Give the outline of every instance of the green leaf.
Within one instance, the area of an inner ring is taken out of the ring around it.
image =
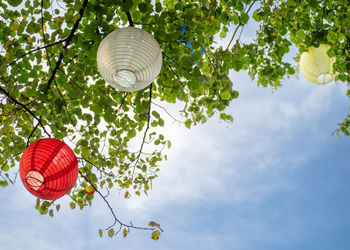
[[[9,171],[10,168],[8,164],[4,164],[2,167],[2,170],[6,172]]]
[[[185,122],[185,126],[189,129],[190,129],[192,122],[192,120],[191,119],[187,119]]]
[[[157,111],[153,110],[152,113],[152,114],[155,118],[159,118],[160,116],[160,115]]]
[[[16,7],[22,3],[22,0],[9,0],[7,1],[12,7]]]
[[[130,11],[130,9],[131,9],[133,5],[133,1],[131,0],[124,0],[122,5],[123,11]]]
[[[9,186],[8,185],[8,181],[6,180],[0,180],[0,186],[5,187]]]
[[[71,209],[75,209],[76,207],[76,203],[74,202],[70,202],[70,205]]]
[[[138,6],[138,7],[140,11],[140,12],[145,13],[147,12],[147,4],[145,3],[140,3]]]
[[[158,2],[155,4],[155,8],[156,12],[161,12],[162,8],[162,6],[160,2]]]
[[[103,118],[104,116],[105,121],[108,123],[113,123],[111,122],[115,121],[116,117],[115,114],[113,114],[111,110],[109,110],[105,112]]]
[[[240,17],[240,23],[243,25],[247,23],[249,19],[249,15],[243,12],[241,16]]]
[[[136,130],[135,129],[131,129],[128,133],[128,137],[132,138],[136,136]]]
[[[230,100],[231,98],[231,93],[229,91],[225,91],[220,94],[222,100]]]

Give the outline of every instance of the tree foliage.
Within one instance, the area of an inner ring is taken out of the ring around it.
[[[116,217],[107,199],[111,189],[123,190],[125,198],[148,192],[159,170],[158,163],[167,158],[162,149],[171,147],[171,142],[157,132],[157,128],[165,126],[163,117],[167,112],[161,114],[153,107],[159,107],[162,102],[182,104],[183,123],[186,128],[205,122],[217,112],[223,121],[233,122],[232,116],[223,112],[232,100],[237,98],[238,94],[228,76],[230,70],[246,70],[252,78],[257,77],[259,85],[274,87],[280,86],[283,78],[296,73],[292,62],[285,62],[285,56],[292,46],[296,46],[300,53],[323,42],[332,45],[328,55],[336,57],[334,68],[340,81],[350,81],[350,46],[348,42],[350,37],[350,6],[347,0],[326,1],[308,0],[255,1],[247,0],[237,1],[199,0],[186,1],[176,0],[152,1],[128,0],[53,0],[9,0],[0,2],[0,44],[2,48],[0,55],[0,125],[2,129],[0,136],[0,185],[4,187],[16,180],[20,156],[29,144],[42,137],[53,137],[63,140],[72,146],[79,159],[79,180],[70,193],[72,210],[90,205],[96,195],[103,199],[114,217],[114,222],[106,229],[110,238],[122,230],[125,238],[131,228],[140,228],[122,222]],[[97,70],[96,61],[97,48],[104,37],[114,30],[129,25],[144,29],[154,36],[160,45],[163,53],[163,65],[160,75],[149,88],[132,93],[119,91],[107,85]],[[252,43],[243,43],[239,37],[248,22],[258,22],[259,28]],[[53,216],[54,210],[59,211],[58,201],[52,202],[37,200],[36,208],[43,214]],[[223,39],[233,25],[234,32],[228,45],[220,46],[215,44],[214,37],[217,33]],[[161,231],[159,224],[152,222],[147,229],[153,230],[152,239],[158,239]],[[347,118],[336,132],[349,135],[350,124]],[[137,149],[129,146],[134,141],[139,142]],[[183,41],[191,41],[192,49]],[[184,24],[186,28],[184,35],[182,29]],[[103,236],[103,229],[98,233]]]

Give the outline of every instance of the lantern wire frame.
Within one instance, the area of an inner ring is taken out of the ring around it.
[[[107,35],[100,43],[97,53],[97,65],[101,75],[107,83],[116,88],[123,91],[135,91],[140,90],[146,87],[154,81],[160,72],[162,65],[162,53],[158,42],[149,33],[142,29],[134,27],[126,27],[114,31]]]
[[[322,85],[329,83],[335,79],[335,75],[333,72],[333,65],[335,61],[335,58],[330,58],[327,53],[330,48],[329,44],[320,44],[320,46],[316,48],[317,47],[310,47],[308,51],[302,54],[300,60],[300,70],[304,78],[309,81],[315,84]]]

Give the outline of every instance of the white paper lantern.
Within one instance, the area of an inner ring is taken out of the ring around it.
[[[329,58],[327,52],[330,48],[330,46],[326,44],[320,44],[319,48],[310,47],[308,52],[304,52],[301,56],[300,63],[300,70],[305,79],[311,82],[316,84],[323,85],[328,83],[334,80],[333,68],[333,64],[336,58]]]
[[[114,31],[107,35],[102,41],[99,46],[97,54],[97,65],[100,72],[105,81],[117,89],[125,91],[136,91],[144,88],[151,84],[160,72],[162,64],[162,55],[160,47],[157,41],[147,31],[134,27],[126,27]]]

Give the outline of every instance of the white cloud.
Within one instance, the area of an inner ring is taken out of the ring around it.
[[[164,134],[172,141],[173,147],[168,153],[169,161],[161,163],[161,171],[148,197],[134,198],[124,201],[125,209],[130,216],[140,213],[142,217],[149,217],[168,206],[182,204],[195,203],[210,199],[217,201],[229,200],[235,203],[260,202],[276,191],[295,189],[288,181],[288,171],[292,171],[317,153],[318,143],[324,141],[327,136],[331,134],[331,129],[326,136],[322,130],[321,119],[333,109],[334,102],[338,99],[347,100],[343,95],[344,87],[333,84],[326,86],[316,86],[301,80],[290,80],[285,82],[285,86],[274,92],[266,88],[258,88],[244,76],[240,73],[232,75],[239,83],[236,87],[240,92],[240,98],[233,102],[229,110],[235,117],[234,125],[227,125],[215,119],[210,120],[207,124],[195,127],[190,130],[176,124],[167,123]],[[292,148],[296,140],[304,142],[303,146],[299,148]],[[173,114],[182,107],[176,106],[171,106]],[[333,120],[334,126],[338,120]]]

